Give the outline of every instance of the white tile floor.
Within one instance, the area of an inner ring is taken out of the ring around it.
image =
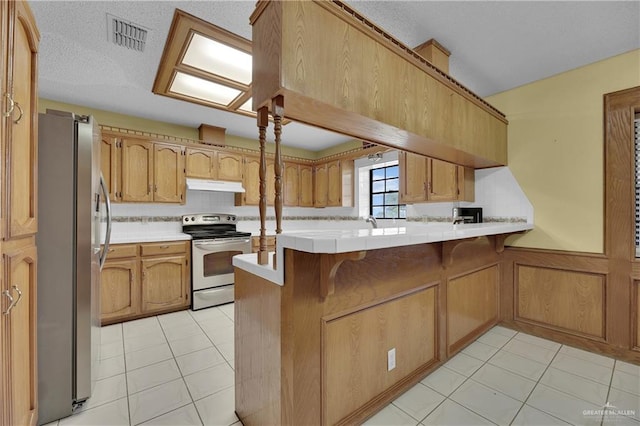
[[[640,425],[640,367],[500,327],[495,327],[366,422],[365,425],[568,425]],[[59,425],[241,425],[234,413],[233,304],[195,312],[184,311],[102,328],[102,358],[99,380],[93,395],[77,414],[52,424]]]

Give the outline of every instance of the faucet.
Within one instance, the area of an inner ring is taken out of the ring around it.
[[[465,218],[463,216],[453,217],[453,225],[462,224],[466,223],[465,222]]]
[[[366,222],[370,222],[371,223],[373,228],[376,229],[378,227],[376,218],[374,216],[370,215],[366,220]]]

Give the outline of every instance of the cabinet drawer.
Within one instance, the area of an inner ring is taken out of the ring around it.
[[[141,256],[147,256],[173,254],[186,253],[188,241],[180,241],[178,242],[167,242],[147,243],[141,244]]]
[[[108,260],[113,259],[119,258],[136,257],[137,255],[137,244],[115,244],[109,246],[107,257]]]

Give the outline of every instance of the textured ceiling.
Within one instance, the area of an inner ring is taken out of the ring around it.
[[[450,74],[479,95],[487,96],[640,47],[640,1],[536,1],[349,1],[352,6],[407,45],[415,46],[433,37],[451,51]],[[39,95],[44,98],[193,127],[204,123],[227,128],[228,133],[255,139],[257,131],[254,119],[152,94],[151,90],[175,8],[183,10],[251,40],[250,15],[254,8],[255,1],[30,1],[41,35],[39,63]],[[116,46],[107,39],[107,13],[132,21],[149,29],[146,51],[141,53]],[[318,150],[349,139],[343,136],[291,122],[283,130],[283,144]]]

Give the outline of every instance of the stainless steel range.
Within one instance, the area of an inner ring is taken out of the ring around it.
[[[232,256],[251,252],[251,233],[236,231],[236,217],[228,214],[207,213],[182,216],[183,232],[192,236],[192,309],[195,310],[232,302],[234,298],[234,271],[232,263]]]

